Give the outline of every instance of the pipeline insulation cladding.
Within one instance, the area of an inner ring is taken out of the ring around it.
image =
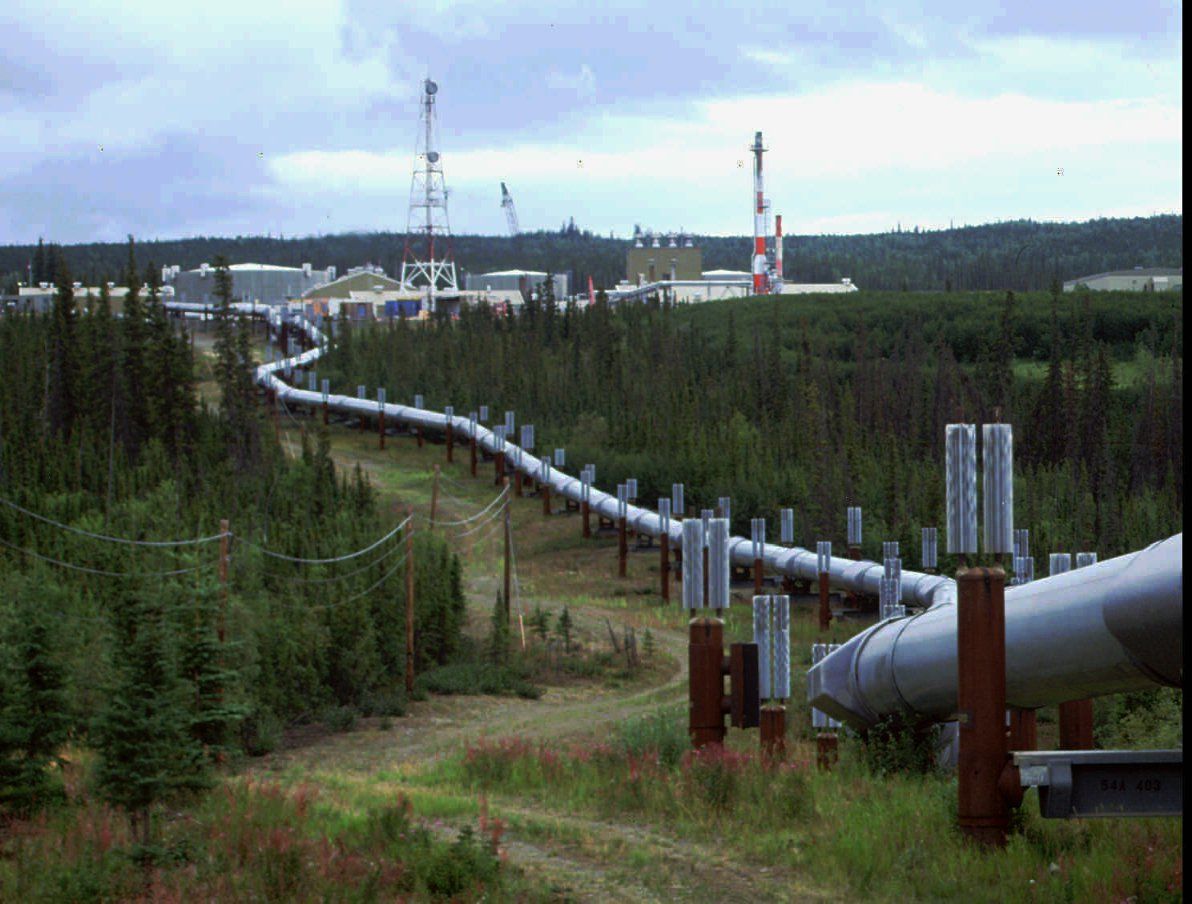
[[[684,609],[693,610],[704,607],[703,590],[703,561],[704,525],[700,519],[690,519],[682,522],[682,600]]]
[[[707,604],[710,609],[726,610],[730,608],[730,589],[731,571],[729,541],[729,521],[725,518],[712,518],[709,524],[708,549],[708,587],[709,597]]]
[[[758,656],[759,698],[764,699],[771,699],[770,682],[771,675],[770,658],[771,645],[770,640],[770,609],[771,597],[767,595],[758,595],[753,597],[753,642],[757,645]]]

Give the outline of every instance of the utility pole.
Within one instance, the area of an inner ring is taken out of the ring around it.
[[[508,477],[503,477],[503,485],[505,489],[504,516],[504,566],[503,583],[506,623],[508,624],[511,617],[511,523],[510,497],[508,491],[509,482]]]
[[[228,597],[228,573],[229,539],[230,535],[228,519],[220,519],[220,540],[218,573],[221,590],[221,604],[218,628],[218,639],[221,645],[225,642],[226,634],[226,613]]]
[[[414,612],[415,598],[413,532],[413,508],[407,508],[406,551],[406,661],[405,683],[407,694],[412,694],[414,689]]]

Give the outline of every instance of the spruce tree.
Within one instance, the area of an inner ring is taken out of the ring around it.
[[[123,600],[117,611],[113,663],[115,678],[94,728],[94,741],[99,757],[95,774],[97,788],[106,801],[128,812],[138,843],[148,845],[152,835],[152,811],[156,804],[183,790],[203,787],[210,781],[201,748],[188,732],[193,722],[185,704],[185,690],[175,674],[163,608],[155,597],[135,595]]]
[[[556,634],[562,639],[564,646],[564,650],[567,654],[571,652],[571,648],[573,625],[573,621],[570,615],[568,606],[565,604],[556,621]]]
[[[77,323],[78,317],[74,299],[74,288],[67,265],[61,259],[61,251],[55,248],[58,276],[52,309],[49,342],[49,360],[47,414],[50,429],[60,435],[71,436],[81,407],[79,396],[81,375]]]

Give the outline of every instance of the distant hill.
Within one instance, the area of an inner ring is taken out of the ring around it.
[[[863,289],[922,290],[1039,289],[1061,280],[1103,271],[1141,266],[1182,267],[1182,214],[1147,217],[1102,219],[1078,223],[1044,223],[1022,220],[953,229],[852,235],[786,236],[784,246],[786,279],[801,282],[828,282],[847,277]],[[399,272],[405,234],[374,232],[291,238],[253,236],[207,237],[138,242],[138,262],[193,268],[222,254],[231,262],[258,262],[296,266],[309,261],[319,268],[334,264],[340,271],[366,263],[378,264],[391,274]],[[573,227],[556,232],[535,231],[514,237],[461,235],[452,238],[457,266],[471,273],[514,268],[571,273],[574,287],[584,287],[590,274],[597,287],[610,286],[625,276],[626,240],[601,237]],[[127,261],[127,247],[120,243],[95,243],[64,246],[66,260],[75,278],[92,282],[117,276]],[[703,249],[704,269],[748,269],[751,237],[695,237]],[[0,246],[0,276],[7,284],[18,274],[24,280],[37,246]]]

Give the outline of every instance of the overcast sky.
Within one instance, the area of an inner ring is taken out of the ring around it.
[[[748,145],[759,128],[768,147],[766,191],[789,233],[870,232],[1020,218],[1073,220],[1182,211],[1182,12],[1179,3],[1029,0],[856,4],[821,13],[802,13],[789,1],[752,0],[731,12],[689,2],[409,0],[282,3],[275,0],[206,0],[185,6],[154,1],[4,0],[0,13],[0,243],[178,237],[205,234],[304,234],[405,228],[422,78],[437,80],[440,139],[453,232],[502,233],[499,181],[509,183],[523,229],[556,228],[571,215],[581,227],[626,237],[636,223],[655,229],[745,235],[752,231]]]

